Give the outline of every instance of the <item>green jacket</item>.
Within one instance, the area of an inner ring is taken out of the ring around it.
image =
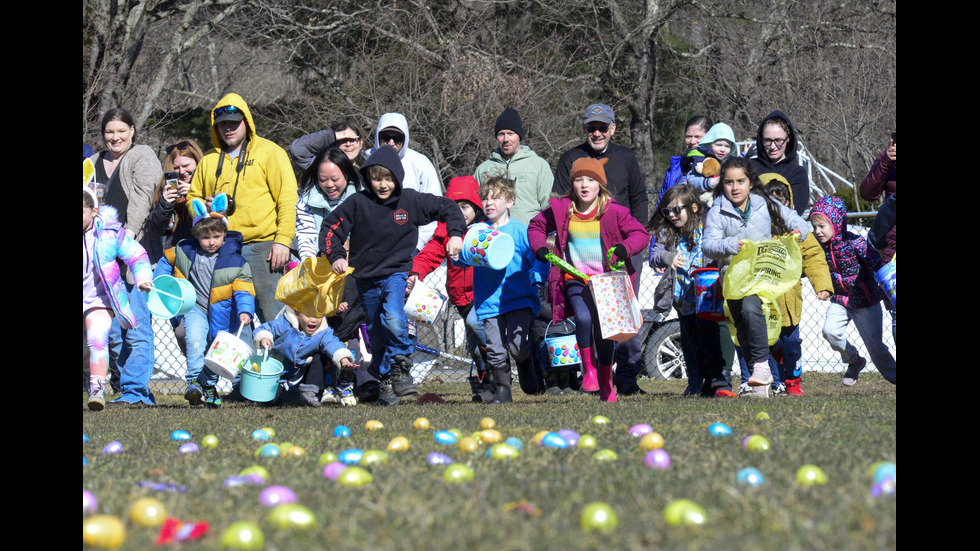
[[[515,181],[516,194],[515,205],[510,211],[509,216],[527,225],[533,217],[548,206],[554,178],[550,165],[527,146],[522,145],[509,162],[504,160],[498,149],[494,150],[489,159],[480,164],[473,175],[482,186],[491,176],[504,176]]]

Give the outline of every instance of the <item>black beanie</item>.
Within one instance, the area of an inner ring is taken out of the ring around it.
[[[518,134],[518,135],[522,141],[524,138],[524,133],[521,118],[517,111],[511,108],[506,108],[498,117],[494,129],[494,133],[495,135],[504,129],[513,131]]]

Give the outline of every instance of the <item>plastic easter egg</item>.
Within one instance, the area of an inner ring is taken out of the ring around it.
[[[83,445],[89,442],[89,438],[83,432]]]
[[[897,484],[894,478],[888,476],[879,481],[874,484],[871,489],[871,497],[878,498],[882,496],[895,496],[897,492]]]
[[[740,484],[755,486],[759,486],[765,484],[765,479],[762,473],[758,469],[751,467],[745,467],[738,472],[736,476],[736,482]]]
[[[463,437],[462,433],[459,429],[453,428],[447,430],[458,439]]]
[[[724,436],[732,434],[732,429],[728,426],[723,423],[717,422],[710,425],[708,429],[710,434],[717,436]]]
[[[866,472],[868,477],[874,478],[875,473],[878,469],[884,465],[890,465],[894,466],[895,464],[889,461],[877,461],[869,466]]]
[[[317,461],[317,466],[322,467],[330,463],[338,461],[337,455],[332,452],[325,452],[320,455]]]
[[[269,433],[262,429],[255,429],[251,434],[251,439],[259,441],[269,441],[270,439]]]
[[[613,450],[609,449],[603,449],[596,452],[592,455],[592,460],[601,462],[612,461],[618,460],[618,455]]]
[[[346,438],[350,436],[351,432],[349,428],[344,425],[339,425],[334,429],[333,434],[335,437]]]
[[[591,502],[583,508],[580,518],[580,523],[581,527],[586,533],[597,532],[603,534],[611,534],[615,529],[618,523],[618,517],[612,507],[603,502]]]
[[[332,480],[336,480],[339,476],[348,466],[342,462],[336,461],[328,464],[324,466],[323,473],[324,477]]]
[[[560,436],[557,433],[549,432],[543,436],[540,442],[540,445],[546,447],[563,449],[568,448],[568,443]]]
[[[892,478],[893,480],[897,480],[896,464],[891,462],[884,462],[875,469],[872,476],[875,483],[878,483],[882,481],[886,478]]]
[[[693,526],[703,525],[706,521],[706,512],[699,504],[687,499],[676,499],[668,504],[665,508],[663,512],[664,519],[669,525],[676,526],[682,525]]]
[[[86,546],[110,549],[114,549],[120,546],[124,541],[126,537],[126,532],[124,524],[119,518],[111,515],[95,515],[83,521],[83,542]]]
[[[266,518],[267,523],[277,529],[306,529],[317,525],[317,521],[312,511],[308,508],[302,505],[295,503],[285,503],[275,506],[271,509]]]
[[[384,425],[380,422],[376,420],[368,420],[365,425],[365,429],[369,431],[380,430],[384,428]]]
[[[219,443],[218,439],[214,434],[209,434],[202,438],[201,445],[203,447],[212,449],[217,447]]]
[[[596,415],[592,417],[591,422],[596,425],[609,424],[611,420],[607,417],[602,415]]]
[[[578,439],[577,447],[585,449],[593,449],[597,447],[597,441],[595,437],[591,435],[587,434],[582,436]]]
[[[577,446],[580,436],[576,431],[568,429],[562,429],[556,432],[559,436],[571,447]]]
[[[498,430],[491,428],[481,430],[480,435],[482,442],[490,444],[498,443],[503,440],[502,434]]]
[[[275,438],[275,434],[276,436],[275,430],[269,427],[264,427],[260,429],[258,429],[267,433],[269,437],[269,439]]]
[[[264,545],[264,535],[259,526],[250,521],[237,521],[226,528],[221,537],[220,544],[221,549],[227,548],[236,550],[249,551],[262,549]]]
[[[492,418],[488,417],[483,417],[480,422],[479,425],[481,429],[491,429],[495,427],[495,422]]]
[[[450,445],[456,443],[457,439],[456,435],[448,431],[442,430],[434,433],[434,438],[438,443],[446,445]]]
[[[765,412],[760,412],[756,414],[755,419],[758,420],[769,420],[770,416]]]
[[[273,443],[269,443],[264,445],[256,451],[256,455],[260,457],[271,458],[277,457],[281,454],[281,450],[279,446]]]
[[[519,452],[516,448],[505,443],[497,443],[492,445],[488,452],[488,457],[489,457],[495,460],[508,460],[517,459],[519,456]]]
[[[647,468],[659,470],[665,470],[669,468],[670,464],[670,458],[668,453],[662,449],[657,448],[650,451],[645,455],[644,463]]]
[[[253,476],[257,477],[263,481],[269,480],[270,476],[268,470],[260,465],[253,465],[240,471],[239,476],[248,477]]]
[[[760,435],[753,435],[748,438],[745,445],[747,450],[752,451],[768,451],[770,448],[770,444],[768,440],[764,437]]]
[[[176,430],[171,433],[170,438],[171,440],[181,442],[187,441],[191,439],[191,436],[189,432],[182,430]]]
[[[629,433],[630,437],[641,437],[645,435],[653,432],[653,428],[648,424],[644,423],[639,423],[630,428]]]
[[[87,465],[87,460],[83,455],[83,466]]]
[[[651,432],[642,436],[639,445],[640,450],[646,451],[663,448],[664,444],[663,436],[656,432]]]
[[[402,436],[397,436],[388,443],[386,450],[392,452],[396,452],[407,451],[410,447],[410,442],[406,437]]]
[[[368,468],[372,468],[378,465],[388,463],[388,455],[386,452],[379,450],[365,450],[357,464],[361,467]]]
[[[296,501],[296,496],[294,491],[287,487],[277,485],[266,487],[260,494],[259,501],[263,506],[270,507],[285,503],[292,503]]]
[[[289,450],[296,446],[289,442],[284,442],[279,444],[278,445],[282,454],[286,454]]]
[[[283,456],[292,458],[303,457],[306,453],[305,449],[299,446],[293,445],[283,451]]]
[[[459,439],[457,443],[457,448],[464,452],[474,452],[478,449],[479,445],[476,439],[468,436]]]
[[[474,471],[467,465],[459,463],[454,463],[447,466],[443,473],[444,482],[457,484],[474,479]]]
[[[796,474],[796,480],[798,484],[806,486],[825,484],[828,480],[826,474],[818,467],[814,465],[808,464],[800,467]]]
[[[199,451],[199,447],[196,443],[190,442],[184,442],[178,449],[178,453],[186,454],[195,453]]]
[[[105,446],[102,451],[102,454],[112,454],[121,453],[123,450],[123,446],[120,442],[116,441],[112,441]]]
[[[513,436],[508,438],[503,442],[519,450],[523,447],[523,444],[519,438]]]
[[[368,471],[362,468],[354,466],[351,466],[341,472],[337,479],[339,483],[347,487],[360,487],[373,482],[373,475]]]
[[[437,452],[433,452],[427,455],[427,463],[430,465],[448,465],[453,463],[452,459],[444,454]]]
[[[421,430],[428,430],[430,427],[430,423],[428,419],[424,417],[419,417],[414,420],[413,424],[413,428]]]
[[[163,503],[156,499],[151,497],[147,497],[139,499],[132,503],[128,510],[127,516],[132,523],[138,526],[145,527],[157,527],[162,525],[167,516],[166,508]]]
[[[95,513],[98,508],[98,502],[94,494],[88,490],[83,489],[83,514],[88,514]]]
[[[343,451],[338,454],[338,460],[343,463],[349,465],[356,465],[360,460],[364,452],[361,449],[353,448],[351,449],[347,449]]]
[[[539,431],[533,436],[531,440],[534,444],[541,445],[541,442],[544,436],[550,433],[550,431]]]

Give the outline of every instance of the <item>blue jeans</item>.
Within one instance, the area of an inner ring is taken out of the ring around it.
[[[385,277],[365,279],[354,278],[365,314],[366,323],[372,354],[372,361],[369,371],[373,376],[382,378],[387,376],[395,355],[403,355],[410,358],[414,349],[412,341],[408,333],[408,321],[404,311],[407,272],[398,272]]]
[[[272,250],[273,241],[260,241],[245,244],[242,249],[242,255],[248,263],[250,267],[255,296],[256,315],[261,323],[273,321],[284,305],[275,299],[276,286],[284,273],[280,272],[272,272],[267,258]]]
[[[122,329],[117,315],[113,317],[109,335],[110,347],[110,363],[115,363],[120,373],[121,396],[112,402],[128,403],[132,404],[139,402],[155,406],[155,399],[149,388],[149,382],[153,372],[155,360],[154,351],[154,338],[151,315],[147,306],[146,293],[133,286],[127,285],[130,306],[136,320],[136,328]]]
[[[185,377],[188,384],[200,383],[205,386],[213,386],[217,384],[218,376],[205,367],[204,356],[210,343],[208,338],[209,328],[207,313],[196,306],[183,316],[186,349],[187,369]]]

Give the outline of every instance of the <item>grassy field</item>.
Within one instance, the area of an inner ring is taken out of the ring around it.
[[[855,387],[841,387],[838,375],[806,374],[803,398],[709,400],[682,396],[683,382],[640,381],[648,395],[623,398],[616,404],[600,403],[597,397],[556,397],[515,395],[514,405],[471,404],[468,386],[431,384],[420,389],[443,396],[445,403],[405,403],[390,409],[367,404],[355,407],[277,408],[227,403],[223,410],[190,409],[179,396],[162,397],[155,408],[112,407],[94,414],[83,407],[84,454],[83,487],[97,496],[100,513],[126,519],[128,507],[141,496],[156,496],[174,519],[210,522],[210,532],[197,542],[182,544],[181,549],[218,549],[222,532],[236,520],[254,521],[263,531],[265,550],[316,549],[412,550],[665,549],[894,549],[897,544],[896,496],[872,497],[868,467],[878,461],[896,461],[896,389],[875,373],[863,376]],[[357,489],[326,478],[317,459],[325,452],[339,453],[348,448],[384,450],[395,436],[406,436],[409,450],[388,452],[388,462],[373,468],[374,482]],[[466,436],[478,431],[483,417],[491,417],[503,438],[517,437],[523,444],[516,460],[494,460],[487,457],[488,443],[471,453],[435,441],[434,431],[456,429]],[[308,529],[276,529],[257,497],[267,484],[288,486],[318,522]],[[631,427],[646,422],[662,435],[671,461],[666,471],[648,469]],[[583,508],[593,500],[608,503],[618,515],[618,527],[609,535],[584,532],[579,523]],[[699,526],[671,526],[664,520],[663,509],[676,498],[692,499],[706,510],[708,520]],[[531,441],[537,432],[569,429],[596,437],[596,449],[542,447]],[[426,456],[436,450],[472,467],[475,479],[455,485],[443,481],[444,466],[428,466]],[[251,438],[253,430],[266,427],[276,430],[272,442],[302,447],[306,454],[262,459],[255,454],[264,443]],[[169,435],[176,429],[188,431],[197,444],[207,434],[218,436],[219,447],[182,455]],[[160,530],[127,522],[124,549],[150,549]],[[266,485],[228,487],[222,482],[252,465],[262,465],[271,475]],[[797,485],[796,470],[805,463],[820,466],[829,480],[822,486]],[[748,465],[761,470],[767,482],[758,488],[736,484],[735,473]],[[772,446],[764,453],[743,449],[742,438],[755,433],[765,436]],[[145,480],[186,486],[186,493],[153,491],[138,484]],[[600,448],[616,451],[619,459],[602,463],[591,458]],[[732,428],[730,436],[713,436],[707,428],[718,421]],[[101,449],[112,440],[123,443],[123,453],[103,455]],[[333,437],[334,427],[343,424],[352,430],[349,438]],[[430,430],[413,429],[417,417],[428,418]],[[381,421],[383,430],[365,430],[368,420]],[[592,424],[595,415],[608,416],[609,424]],[[524,499],[531,507],[508,506]],[[769,420],[757,420],[758,412],[767,412]]]

